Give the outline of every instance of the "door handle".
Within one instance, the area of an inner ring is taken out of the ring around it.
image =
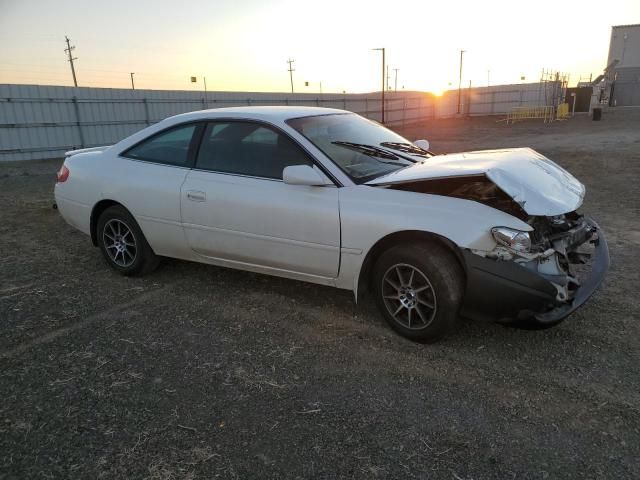
[[[206,196],[205,192],[193,190],[188,190],[190,191],[187,191],[186,195],[189,200],[198,202],[202,202],[206,201]]]

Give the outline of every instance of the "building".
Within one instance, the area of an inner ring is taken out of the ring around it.
[[[609,105],[616,106],[640,105],[640,24],[626,25],[613,26],[611,36],[607,66],[605,72],[607,82],[610,86],[609,95]]]

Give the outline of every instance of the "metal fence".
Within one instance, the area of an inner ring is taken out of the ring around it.
[[[294,94],[272,93],[175,91],[86,88],[28,85],[0,85],[0,161],[41,159],[60,157],[69,149],[112,144],[141,129],[172,115],[202,109],[246,105],[293,105],[316,106],[349,110],[377,121],[381,120],[381,101],[379,93],[363,94]],[[418,92],[387,93],[385,103],[385,124],[398,127],[405,125],[458,114],[458,91],[448,91],[440,97]],[[518,106],[531,106],[543,103],[543,84],[524,84],[518,85],[463,89],[460,96],[460,114],[469,115],[503,114]]]

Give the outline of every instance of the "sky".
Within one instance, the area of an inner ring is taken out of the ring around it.
[[[365,92],[381,90],[381,52],[371,49],[385,47],[391,88],[395,88],[396,67],[398,89],[438,92],[458,86],[460,49],[464,50],[462,85],[480,86],[516,83],[538,81],[543,68],[570,74],[570,84],[599,74],[606,65],[611,25],[640,23],[640,0],[609,0],[605,3],[591,0],[459,0],[383,1],[315,0],[152,0],[0,0],[0,83],[74,85],[65,52],[65,36],[71,38],[79,86],[131,88],[130,72],[134,72],[135,88],[201,90],[205,76],[209,91],[263,91],[286,92],[291,90],[287,59],[294,59],[294,91],[307,93],[324,92]],[[190,83],[190,76],[197,76],[198,83]]]

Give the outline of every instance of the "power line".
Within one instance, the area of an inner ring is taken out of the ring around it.
[[[66,36],[65,35],[65,39],[67,46],[67,47],[64,52],[67,52],[68,56],[68,60],[70,63],[73,79],[75,88],[76,87],[78,86],[76,76],[74,65],[73,61],[78,59],[77,58],[72,56],[72,52],[76,47],[70,45],[70,41],[68,37]]]
[[[14,67],[25,67],[31,69],[35,66],[37,68],[52,68],[58,71],[59,61],[48,58],[36,57],[28,57],[32,60],[27,63],[23,62],[7,61],[0,59],[0,65]],[[167,77],[184,78],[183,74],[170,73],[164,70],[153,70],[135,72],[136,75],[160,75]],[[83,73],[88,71],[95,72],[103,72],[121,75],[131,73],[121,69],[116,69],[92,68],[85,63],[83,65]],[[104,65],[104,61],[99,64]]]
[[[294,92],[293,79],[292,75],[293,71],[296,71],[293,68],[293,63],[296,61],[292,59],[290,59],[286,62],[289,64],[289,68],[288,70],[290,74],[291,90],[292,95]]]
[[[6,69],[3,73],[6,75],[8,72],[15,73],[40,74],[53,75],[68,78],[68,72],[63,72],[52,70],[30,69],[21,68],[17,69],[16,68]],[[0,68],[2,65],[0,62]]]

